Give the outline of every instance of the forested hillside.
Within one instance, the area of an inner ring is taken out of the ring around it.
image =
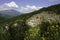
[[[20,15],[19,15],[15,17],[13,17],[9,19],[2,17],[0,17],[0,40],[60,40],[60,20],[59,22],[60,18],[60,4],[56,4],[58,5],[54,5],[44,8],[41,9],[33,12]]]

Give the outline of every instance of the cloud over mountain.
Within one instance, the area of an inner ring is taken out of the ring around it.
[[[7,10],[14,9],[20,7],[13,1],[11,2],[2,4],[1,6],[0,4],[0,11],[3,10]]]

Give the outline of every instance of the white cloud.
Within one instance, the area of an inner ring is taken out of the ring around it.
[[[43,7],[39,7],[32,5],[34,6],[26,5],[26,8],[34,10],[38,10],[39,9]]]
[[[19,6],[13,1],[9,3],[6,3],[4,4],[10,7],[14,7],[18,8]]]
[[[20,11],[23,12],[27,13],[30,12],[41,9],[42,8],[44,7],[33,6],[35,5],[32,6],[28,5],[24,6],[26,7],[21,7]]]

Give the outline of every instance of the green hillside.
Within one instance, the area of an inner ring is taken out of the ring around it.
[[[0,24],[4,23],[8,18],[7,18],[3,15],[0,14]]]
[[[13,17],[9,19],[2,17],[0,17],[0,40],[60,40],[60,20],[59,22],[60,18],[60,4],[56,4],[58,5],[54,5],[44,8],[41,9],[33,12],[20,15],[19,15],[15,17]]]

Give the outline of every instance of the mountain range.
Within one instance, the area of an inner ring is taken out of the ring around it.
[[[11,17],[16,16],[21,14],[23,14],[15,10],[11,9],[12,10],[6,10],[0,11],[0,13],[2,16]]]

